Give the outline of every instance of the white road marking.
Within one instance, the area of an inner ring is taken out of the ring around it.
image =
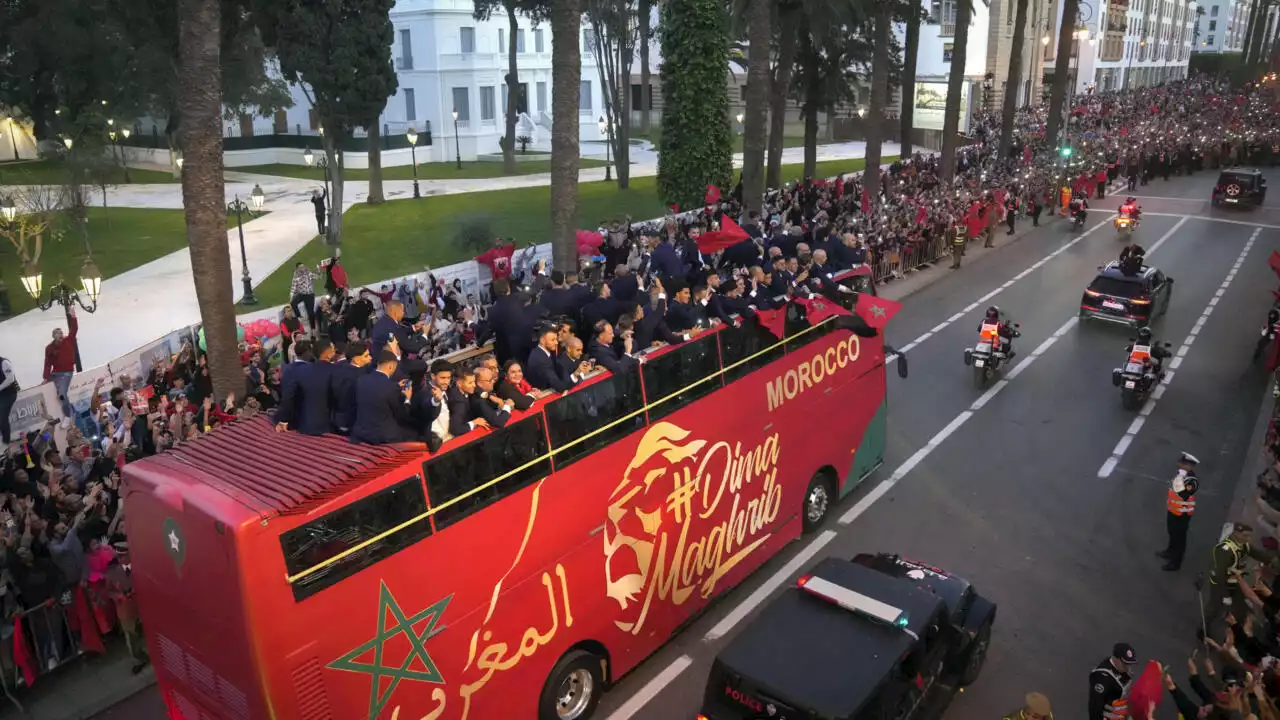
[[[1276,224],[1262,223],[1215,217],[1196,216],[1173,213],[1163,213],[1146,211],[1144,210],[1142,214],[1145,216],[1191,218],[1212,222],[1217,222],[1269,229],[1280,229],[1280,225]]]
[[[1214,299],[1207,304],[1196,323],[1169,364],[1169,370],[1164,378],[1153,392],[1112,453],[1102,465],[1097,474],[1099,478],[1109,478],[1144,425],[1147,417],[1153,412],[1156,405],[1164,393],[1164,389],[1170,385],[1175,375],[1173,371],[1179,367],[1196,339],[1200,329],[1214,310],[1218,300],[1230,285],[1234,275],[1234,270],[1223,283],[1217,292]],[[1237,265],[1241,264],[1252,248],[1262,228],[1260,227],[1253,232],[1237,259]]]
[[[1151,247],[1147,249],[1147,254],[1154,252],[1176,233],[1177,230],[1191,218],[1185,216],[1168,231],[1157,240]]]
[[[838,533],[834,530],[826,530],[819,535],[797,554],[785,565],[727,614],[710,630],[704,636],[704,641],[711,642],[725,636],[755,608],[770,596],[774,590],[785,582],[820,550],[833,540]]]
[[[609,715],[606,720],[628,720],[638,712],[651,700],[659,694],[673,681],[693,664],[693,659],[688,655],[681,655],[654,677],[634,694],[621,706]]]

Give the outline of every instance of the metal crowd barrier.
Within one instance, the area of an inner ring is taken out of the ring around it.
[[[49,673],[79,657],[83,652],[78,635],[72,631],[68,613],[74,606],[69,604],[71,592],[67,592],[36,607],[16,613],[12,618],[12,625],[5,625],[0,635],[0,687],[11,703],[21,712],[26,713],[13,691],[28,684],[15,653],[16,626],[20,624],[22,632],[22,650],[29,659],[36,677]]]
[[[929,266],[943,258],[949,250],[945,238],[937,238],[924,243],[910,243],[903,247],[889,251],[880,251],[872,265],[874,279],[877,284],[903,278],[908,274]]]

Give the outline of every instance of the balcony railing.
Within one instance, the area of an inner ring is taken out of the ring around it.
[[[954,37],[956,27],[955,23],[942,23],[940,26],[940,37]]]

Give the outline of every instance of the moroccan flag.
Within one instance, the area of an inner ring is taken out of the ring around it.
[[[1155,720],[1152,710],[1158,706],[1163,694],[1162,678],[1158,662],[1154,661],[1149,661],[1141,676],[1136,679],[1131,687],[1127,698],[1129,711],[1134,720]]]
[[[725,214],[721,216],[721,230],[705,232],[698,237],[696,242],[700,252],[704,254],[710,254],[738,243],[749,238],[749,234]]]
[[[105,653],[105,647],[96,626],[95,619],[89,605],[88,599],[82,587],[77,586],[73,592],[73,599],[74,611],[71,617],[79,633],[82,647],[85,651],[100,654]]]
[[[861,193],[861,212],[865,215],[870,215],[870,203],[869,194],[864,186]]]
[[[1278,276],[1280,276],[1280,252],[1273,251],[1268,260],[1269,265]]]
[[[811,298],[797,298],[792,301],[805,309],[810,325],[816,325],[833,316],[841,316],[850,314],[847,310],[829,299],[820,296]]]
[[[872,327],[876,329],[883,329],[886,325],[902,307],[902,304],[895,301],[865,293],[859,293],[854,310],[861,317]]]
[[[38,672],[35,658],[25,637],[24,624],[21,617],[16,617],[14,622],[13,643],[13,655],[15,663],[21,668],[25,684],[28,688],[32,687],[36,679]]]
[[[721,191],[716,185],[708,184],[706,188],[704,203],[709,206],[717,203],[721,196]]]
[[[758,311],[755,316],[762,327],[763,327],[779,339],[783,338],[785,330],[785,305],[783,308]]]

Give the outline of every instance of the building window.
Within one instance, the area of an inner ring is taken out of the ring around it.
[[[943,62],[950,63],[952,59],[954,44],[952,43],[943,43]]]
[[[1208,30],[1211,31],[1216,31],[1216,21],[1210,21],[1208,25]]]
[[[546,112],[549,110],[547,102],[547,82],[539,82],[536,84],[537,100],[537,111]]]
[[[594,55],[596,47],[596,38],[593,31],[589,29],[584,29],[583,34],[582,53],[588,55]]]
[[[411,38],[411,33],[409,29],[400,29],[400,35],[401,55],[399,65],[399,69],[410,70],[414,68]]]
[[[491,86],[480,87],[481,121],[493,121],[495,118],[495,88]]]
[[[405,118],[408,123],[416,120],[416,101],[414,88],[404,88],[405,114]]]
[[[505,53],[508,51],[505,33],[505,28],[498,28],[498,47],[500,52]]]
[[[469,95],[468,88],[464,87],[452,87],[453,111],[457,113],[457,120],[460,124],[464,124],[468,122],[470,118],[469,107]]]
[[[934,24],[954,24],[956,21],[956,0],[931,0],[930,5],[930,15],[927,21]]]
[[[742,103],[746,103],[747,97],[747,85],[748,84],[744,83],[739,86],[740,94],[740,100]]]
[[[580,114],[585,115],[590,115],[592,111],[592,83],[589,81],[581,81],[580,88]]]
[[[1215,5],[1211,7],[1210,14],[1211,17],[1217,17],[1219,13],[1219,6]]]
[[[462,27],[460,30],[460,52],[464,54],[470,54],[475,52],[475,27]]]
[[[652,109],[645,107],[645,99],[642,92],[642,85],[637,83],[631,84],[631,105],[633,110],[642,111]]]
[[[509,98],[509,87],[505,82],[501,86],[501,108],[505,119]]]
[[[308,109],[308,113],[309,129],[314,131],[318,129],[319,125],[319,120],[318,115],[314,107]]]
[[[516,32],[517,52],[522,54],[526,52],[525,45],[525,29],[518,29]]]
[[[534,34],[535,52],[540,53],[544,52],[544,31],[541,29],[535,29]]]
[[[1212,45],[1215,43],[1215,36],[1213,35],[1209,35],[1206,39],[1207,44]]]

